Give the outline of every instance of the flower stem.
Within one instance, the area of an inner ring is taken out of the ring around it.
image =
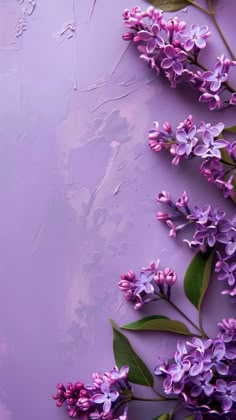
[[[169,303],[172,308],[173,308],[184,318],[199,332],[201,333],[201,337],[209,338],[205,331],[204,330],[201,326],[198,327],[181,309],[175,304],[164,295],[157,293],[157,295],[162,296],[163,300],[164,300]]]
[[[152,391],[157,395],[162,398],[166,398],[165,397],[153,388],[152,387]]]
[[[178,399],[176,398],[166,398],[164,397],[156,399],[147,398],[143,398],[134,396],[132,396],[132,400],[137,401],[153,402],[170,401],[175,401]]]
[[[189,3],[200,10],[209,15],[210,15],[210,12],[202,6],[193,0],[187,0],[188,2]]]
[[[225,46],[227,49],[233,60],[236,60],[236,57],[229,44],[218,22],[216,16],[215,12],[211,14],[211,16],[212,20],[220,35],[223,42],[224,42]]]

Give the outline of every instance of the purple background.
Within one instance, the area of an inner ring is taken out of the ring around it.
[[[235,111],[209,112],[204,104],[198,104],[195,93],[189,89],[172,90],[164,79],[153,80],[155,76],[139,59],[136,51],[121,39],[123,28],[121,14],[124,8],[135,6],[133,0],[100,0],[96,2],[85,0],[38,1],[34,12],[28,18],[28,28],[19,38],[15,38],[15,29],[24,5],[13,0],[0,2],[0,203],[1,213],[0,236],[0,280],[1,284],[0,305],[0,420],[49,420],[66,418],[65,412],[56,408],[51,398],[57,382],[82,379],[88,382],[94,370],[104,371],[113,367],[112,333],[108,318],[112,318],[119,324],[129,322],[139,317],[123,299],[117,287],[120,274],[130,268],[137,270],[159,256],[163,265],[167,264],[177,271],[180,282],[175,286],[174,301],[183,304],[186,311],[193,319],[197,319],[196,311],[184,299],[181,282],[192,254],[181,241],[172,242],[165,227],[156,221],[156,194],[164,189],[169,189],[176,197],[185,189],[191,194],[191,203],[207,203],[223,205],[231,215],[234,211],[234,204],[224,201],[219,191],[206,184],[202,176],[198,174],[196,162],[188,162],[177,168],[170,165],[170,158],[164,154],[156,155],[149,150],[147,143],[147,131],[155,120],[164,121],[168,118],[174,125],[192,113],[198,122],[202,119],[211,122],[223,121],[228,126],[236,123]],[[158,354],[171,355],[178,337],[161,334],[129,335],[135,347],[153,370]],[[210,334],[215,334],[217,322],[224,316],[233,315],[233,305],[218,293],[225,286],[213,281],[205,309],[205,327]],[[219,18],[231,44],[235,47],[235,0],[229,0],[218,4]],[[161,405],[137,403],[130,408],[130,419],[138,420],[149,419],[165,410]],[[215,57],[225,50],[215,33],[201,59],[213,66]],[[207,17],[194,9],[190,8],[185,12],[174,13],[189,22],[207,23]],[[75,22],[77,31],[69,30],[60,36],[64,23]],[[150,307],[150,313],[171,313],[161,308]],[[136,4],[146,7],[145,1],[138,0]]]

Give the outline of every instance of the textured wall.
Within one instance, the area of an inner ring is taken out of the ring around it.
[[[191,193],[192,202],[219,204],[233,212],[233,205],[223,201],[221,193],[205,183],[194,164],[187,162],[179,168],[171,166],[169,157],[164,154],[157,156],[148,149],[147,132],[154,120],[178,122],[192,112],[198,122],[203,119],[213,122],[222,121],[229,125],[236,122],[235,110],[210,113],[204,104],[198,104],[194,93],[190,89],[172,90],[163,79],[154,80],[155,75],[140,61],[135,50],[121,39],[123,28],[121,14],[124,8],[135,5],[133,0],[79,0],[35,1],[0,0],[0,256],[0,420],[53,420],[67,418],[63,410],[58,410],[51,398],[56,382],[79,379],[89,380],[93,370],[106,370],[113,366],[112,336],[108,318],[113,318],[118,324],[136,319],[138,315],[125,303],[117,287],[120,273],[130,268],[137,269],[158,256],[177,271],[180,282],[192,254],[183,243],[169,239],[167,230],[155,220],[156,208],[155,195],[163,189],[168,189],[178,195],[184,188]],[[140,336],[129,334],[130,338],[152,369],[155,365],[157,354],[171,354],[177,338],[163,334],[147,334]],[[219,298],[220,283],[213,282],[205,312],[207,316],[206,327],[210,333],[216,332],[215,321],[220,319],[219,302],[222,315],[229,315],[233,311],[225,297]],[[235,38],[235,0],[219,1],[219,17],[233,46]],[[137,420],[149,419],[162,410],[151,404],[147,411],[142,403],[131,408],[130,418]],[[215,34],[211,40],[204,60],[212,65],[215,57],[225,50]],[[192,9],[178,14],[189,22],[207,23],[206,16]],[[180,302],[184,299],[180,284],[175,286],[174,300]],[[184,304],[190,316],[198,317],[189,304]],[[136,4],[146,7],[145,1],[136,0]],[[22,17],[25,6],[27,23]],[[149,312],[158,312],[153,305]]]

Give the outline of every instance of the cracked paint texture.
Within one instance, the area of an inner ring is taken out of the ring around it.
[[[168,189],[177,195],[184,189],[190,192],[192,203],[222,205],[231,215],[235,210],[231,203],[223,201],[221,193],[205,183],[197,171],[197,165],[187,162],[179,168],[170,165],[170,159],[163,154],[158,156],[150,151],[147,144],[147,132],[155,120],[170,120],[174,125],[191,113],[198,121],[223,122],[228,126],[236,123],[235,109],[211,114],[203,104],[197,104],[195,94],[187,89],[171,89],[163,79],[159,79],[139,60],[137,52],[121,39],[123,28],[121,14],[123,9],[134,5],[133,0],[57,0],[57,4],[47,0],[23,1],[0,1],[0,285],[0,420],[53,420],[66,418],[66,413],[58,409],[51,399],[56,383],[81,379],[88,382],[93,371],[105,371],[113,366],[112,336],[108,318],[112,318],[119,324],[130,322],[140,316],[125,303],[117,287],[120,274],[131,268],[137,270],[159,256],[163,264],[167,264],[177,271],[179,280],[173,296],[176,302],[185,302],[181,285],[184,272],[192,256],[184,244],[171,241],[164,226],[156,222],[156,196],[159,191]],[[155,367],[157,355],[171,355],[177,339],[173,335],[145,333],[147,346],[143,348],[143,336],[131,334],[129,336],[140,355],[144,357],[151,369]],[[232,315],[232,308],[219,293],[223,285],[215,282],[212,286],[206,307],[206,328],[214,335],[220,317]],[[235,1],[228,0],[227,11],[222,2],[218,4],[220,20],[232,45],[235,38],[234,13]],[[166,410],[165,406],[146,405],[141,403],[130,408],[130,420],[148,420]],[[212,66],[215,57],[225,50],[215,34],[203,59]],[[188,22],[208,23],[206,16],[193,9],[176,13]],[[19,37],[15,33],[18,22],[25,16],[28,25]],[[149,313],[172,314],[161,305],[149,307]],[[186,312],[196,320],[197,315],[189,303],[185,303]],[[146,8],[145,0],[136,0],[136,4]]]

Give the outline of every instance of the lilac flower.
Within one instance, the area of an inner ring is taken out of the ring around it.
[[[218,137],[218,131],[220,134],[220,130],[217,130],[216,127],[212,127],[209,129],[205,129],[207,130],[203,131],[202,138],[203,144],[199,145],[196,146],[194,150],[194,154],[198,156],[200,156],[204,158],[213,156],[214,157],[221,159],[221,154],[219,150],[220,149],[228,146],[229,142],[223,139],[216,139],[215,141],[214,137]]]
[[[236,269],[236,263],[234,263],[230,265],[225,262],[222,265],[221,269],[221,273],[218,276],[218,280],[227,280],[229,285],[231,286],[234,285],[235,281]]]
[[[214,226],[209,226],[207,227],[197,231],[194,236],[194,239],[199,240],[206,240],[207,244],[211,247],[213,247],[214,246],[216,242],[217,228]]]
[[[191,366],[189,370],[189,375],[192,377],[194,377],[198,375],[203,372],[204,368],[204,354],[201,349],[200,351],[197,347],[192,357],[190,354],[189,359],[191,363]]]
[[[236,295],[236,287],[230,290],[225,290],[220,293],[223,295],[227,295],[227,294],[232,297],[234,298]]]
[[[184,229],[192,224],[194,231],[192,238],[188,239],[184,237],[183,241],[187,243],[190,248],[197,249],[204,253],[211,248],[215,248],[217,257],[215,264],[214,269],[218,274],[218,280],[226,280],[230,286],[234,286],[236,282],[236,263],[235,259],[236,251],[236,216],[229,220],[225,215],[225,212],[217,207],[212,207],[208,204],[202,208],[195,206],[193,211],[188,207],[179,207],[171,199],[166,204],[173,209],[170,219],[161,217],[159,220],[164,221],[170,229],[170,237],[175,238],[179,231]],[[165,284],[165,277],[164,272],[160,271],[154,280],[158,286]],[[236,294],[235,289],[231,290],[224,290],[222,294],[228,294],[233,298]],[[233,257],[235,261],[227,261]],[[168,192],[164,193],[170,197]]]
[[[224,343],[220,341],[216,341],[216,342],[213,346],[212,350],[207,349],[204,355],[204,366],[205,370],[214,368],[220,375],[227,375],[228,371],[228,367],[227,366],[222,360],[224,359],[225,353],[225,347]]]
[[[232,229],[235,229],[236,231],[236,215],[235,215],[231,218],[233,219],[226,218],[220,222],[220,232],[228,232]]]
[[[152,150],[156,152],[163,150],[169,150],[173,157],[172,164],[178,165],[181,159],[190,159],[200,157],[204,160],[199,169],[201,174],[203,174],[207,181],[214,184],[221,189],[225,198],[233,198],[235,194],[234,187],[234,179],[236,167],[236,143],[230,143],[227,139],[218,139],[224,128],[224,123],[219,123],[214,126],[209,123],[201,122],[198,128],[194,123],[191,114],[186,120],[178,125],[175,133],[170,125],[166,121],[163,125],[163,129],[160,129],[160,123],[154,122],[155,128],[149,131],[149,144]],[[184,200],[180,199],[175,203],[175,207],[184,207],[188,213],[188,208]],[[168,213],[158,213],[158,220],[168,220],[168,215]],[[170,215],[169,220],[173,220],[173,215]],[[227,163],[227,155],[231,159]],[[173,207],[173,203],[169,202],[169,205]],[[224,152],[227,154],[225,159]]]
[[[182,195],[176,202],[176,206],[178,207],[182,207],[186,208],[187,202],[188,204],[189,199],[188,195],[186,191],[184,191]]]
[[[213,94],[210,93],[205,90],[203,94],[199,97],[199,101],[202,102],[208,102],[209,104],[209,109],[211,110],[220,109],[222,103],[219,95],[215,93]]]
[[[233,404],[233,402],[236,402],[236,381],[235,381],[228,383],[224,380],[219,378],[216,382],[216,392],[217,396],[221,401],[222,399],[222,411],[225,412],[229,412]]]
[[[173,286],[177,280],[177,276],[175,272],[169,267],[167,267],[163,270],[159,270],[160,261],[158,258],[155,262],[151,262],[148,267],[143,267],[139,277],[137,280],[135,273],[130,269],[126,274],[121,274],[121,279],[118,285],[120,289],[123,293],[126,300],[132,302],[135,310],[141,309],[145,305],[158,299],[155,295],[156,285],[158,288],[158,292],[166,299],[170,299],[171,291]]]
[[[135,282],[136,289],[135,290],[135,294],[139,294],[143,292],[143,291],[148,294],[152,293],[154,292],[154,288],[150,281],[152,281],[154,277],[153,273],[148,274],[148,276],[145,272],[141,272],[140,275],[140,279]]]
[[[130,10],[126,9],[123,14],[124,23],[126,27],[130,28],[132,32],[123,34],[123,39],[134,42],[137,46],[138,51],[141,52],[140,58],[146,61],[149,66],[156,71],[158,75],[162,71],[174,89],[180,83],[185,83],[198,90],[202,93],[199,99],[202,102],[208,102],[208,106],[212,110],[220,108],[223,101],[222,94],[224,91],[224,102],[230,105],[235,105],[236,101],[232,90],[227,84],[228,75],[230,68],[236,64],[234,61],[227,59],[223,56],[217,58],[217,61],[213,71],[202,71],[196,61],[197,56],[206,45],[206,40],[211,34],[206,25],[200,26],[194,23],[188,29],[185,21],[179,21],[179,17],[170,17],[167,21],[163,17],[162,12],[152,7],[143,12],[138,6]],[[174,164],[178,164],[178,156],[173,159]],[[154,144],[152,141],[152,146],[155,151]],[[224,83],[224,89],[220,88]]]
[[[190,361],[184,358],[184,357],[187,353],[186,347],[183,345],[185,344],[180,341],[178,341],[177,346],[177,351],[175,354],[175,364],[171,365],[168,370],[168,374],[171,376],[171,380],[174,382],[179,382],[187,371],[188,371],[191,366],[191,365]]]
[[[225,244],[226,246],[225,250],[228,255],[232,255],[235,253],[236,249],[236,230],[232,229],[227,232],[218,234],[217,237],[218,242]]]
[[[124,366],[119,370],[117,366],[115,366],[110,372],[109,376],[112,381],[116,381],[122,379],[127,379],[129,370],[129,366]]]
[[[202,341],[201,339],[194,337],[192,338],[192,342],[187,342],[186,344],[190,347],[194,349],[198,350],[198,352],[203,352],[207,349],[212,345],[212,341],[213,340],[209,339],[205,341]]]
[[[128,366],[123,366],[120,371],[115,367],[110,371],[102,375],[99,373],[93,373],[93,385],[84,385],[81,381],[74,384],[68,383],[66,388],[62,383],[57,385],[58,392],[52,397],[57,401],[56,404],[59,408],[65,403],[67,407],[69,417],[72,418],[78,417],[82,419],[88,419],[95,420],[99,419],[104,420],[110,420],[114,419],[114,413],[119,406],[125,404],[125,409],[123,413],[124,419],[128,420],[127,413],[127,404],[132,398],[132,390],[127,380]]]
[[[123,15],[124,23],[128,28],[138,27],[139,29],[143,27],[143,14],[141,10],[138,6],[137,6],[130,10],[129,9],[125,9],[122,15]]]
[[[232,340],[236,341],[236,319],[232,318],[228,318],[230,319],[222,319],[222,320],[218,325],[221,331],[221,335],[225,342],[225,334],[227,337],[226,342],[232,341]]]
[[[206,134],[209,139],[209,135],[210,136],[212,140],[214,137],[218,137],[221,134],[224,129],[224,124],[222,123],[215,124],[217,125],[212,127],[210,123],[206,123],[202,121],[198,130],[198,132],[202,132],[204,137]],[[229,145],[229,142],[227,142],[228,144],[226,145]]]
[[[204,225],[207,223],[211,209],[210,205],[205,205],[202,210],[199,206],[194,206],[194,210],[193,213],[187,216],[187,219],[194,220],[199,224]]]
[[[188,51],[192,50],[195,45],[198,49],[202,49],[206,47],[206,43],[205,39],[207,39],[211,34],[211,33],[206,25],[200,27],[198,24],[192,24],[190,28],[182,31],[179,31],[179,35],[184,38],[186,38],[184,45],[185,50]]]
[[[180,155],[186,154],[188,157],[192,151],[193,147],[197,144],[198,140],[196,136],[195,135],[197,130],[195,125],[194,125],[188,130],[182,129],[177,129],[176,134],[176,136],[177,144],[181,143],[180,144],[177,149],[177,154]]]
[[[110,390],[109,386],[105,383],[104,382],[101,386],[101,394],[96,394],[92,397],[92,401],[96,403],[97,404],[103,404],[103,409],[104,413],[108,413],[109,412],[111,408],[112,402],[116,401],[119,396],[119,392],[117,391],[110,391]]]
[[[168,69],[172,68],[175,73],[179,75],[183,72],[183,63],[187,58],[187,54],[183,51],[175,49],[172,45],[166,45],[164,49],[164,51],[166,58],[163,59],[161,63],[161,67],[164,69]]]
[[[213,376],[213,374],[211,370],[208,371],[203,373],[202,374],[191,379],[193,384],[195,384],[191,390],[190,392],[192,397],[199,397],[202,392],[207,396],[208,396],[212,395],[214,391],[214,387],[210,382]]]
[[[140,40],[145,41],[147,42],[146,47],[147,52],[148,54],[153,53],[156,47],[160,47],[164,48],[165,43],[164,42],[163,38],[159,35],[160,31],[160,28],[158,24],[155,24],[152,26],[150,31],[144,30],[143,30],[138,33],[138,38],[139,36]]]
[[[164,276],[164,280],[167,285],[169,286],[173,286],[177,280],[177,276],[175,272],[170,268],[168,267],[169,268],[165,268],[165,270],[163,272]]]
[[[232,174],[226,181],[222,179],[218,178],[215,181],[216,185],[221,189],[223,190],[223,194],[225,198],[231,197],[231,198],[233,197],[235,192],[234,191],[234,187],[233,183],[234,177]]]
[[[218,224],[222,221],[225,216],[225,212],[217,207],[212,207],[209,216],[209,220],[214,226],[218,226]]]
[[[171,199],[171,197],[169,193],[165,191],[163,191],[158,195],[157,200],[158,202],[165,203],[170,203]]]
[[[223,66],[219,66],[217,62],[214,72],[210,71],[204,72],[202,75],[202,77],[204,81],[211,82],[210,86],[210,90],[215,93],[216,92],[220,89],[222,83],[226,81],[228,78],[228,77],[227,73],[223,72]]]
[[[180,350],[178,342],[177,350],[175,354],[174,362],[170,361],[167,363],[162,359],[153,373],[164,377],[163,387],[166,394],[175,394],[186,408],[191,410],[197,419],[203,419],[202,415],[211,418],[211,414],[220,416],[224,414],[235,406],[236,398],[236,388],[235,373],[236,351],[235,347],[236,343],[236,320],[223,320],[220,326],[222,331],[216,338],[204,341],[194,337],[191,342],[181,344],[182,351]],[[224,335],[226,330],[231,333],[230,339]],[[223,374],[224,380],[222,378]]]

